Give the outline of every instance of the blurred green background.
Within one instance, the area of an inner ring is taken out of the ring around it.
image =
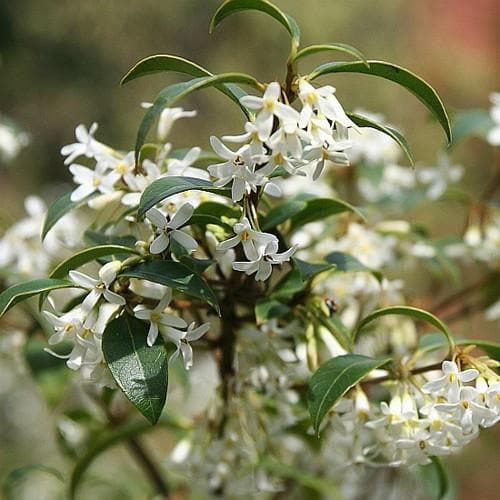
[[[0,165],[0,192],[3,213],[21,214],[24,195],[37,192],[47,199],[54,198],[60,184],[71,180],[59,153],[61,146],[73,141],[76,124],[99,122],[98,140],[123,149],[133,149],[136,131],[142,115],[141,101],[150,101],[162,87],[177,80],[175,75],[157,75],[119,87],[119,80],[138,59],[157,53],[176,53],[202,64],[213,72],[240,71],[251,73],[263,82],[283,77],[288,47],[287,35],[277,23],[256,12],[236,16],[224,22],[213,36],[208,35],[208,22],[220,0],[128,0],[57,0],[0,0],[0,113],[12,119],[31,136],[31,145],[10,165]],[[380,2],[361,0],[275,0],[278,5],[298,19],[303,32],[303,44],[340,41],[354,45],[370,58],[388,60],[409,68],[431,83],[439,92],[449,111],[489,107],[489,93],[498,89],[498,50],[500,39],[500,8],[497,0],[395,0]],[[54,441],[52,410],[47,408],[26,375],[12,376],[10,362],[0,362],[1,399],[0,450],[0,472],[6,472],[18,465],[41,460],[56,465],[61,463]],[[364,76],[340,75],[328,81],[337,87],[337,95],[348,110],[357,107],[384,113],[388,121],[398,126],[411,142],[417,159],[431,164],[444,144],[444,136],[417,99],[392,84]],[[237,133],[243,124],[237,109],[211,89],[184,101],[183,107],[199,109],[198,118],[179,122],[170,140],[178,147],[193,145],[207,146],[209,134]],[[462,456],[451,460],[461,479],[461,498],[494,499],[500,467],[498,456],[498,432],[491,431],[468,448]],[[466,166],[465,182],[474,194],[482,191],[492,165],[491,148],[479,140],[471,139],[454,149],[454,158]],[[438,208],[432,215],[436,223],[453,226],[449,212]],[[322,55],[303,62],[303,72],[326,59]],[[24,400],[32,400],[31,407],[22,404]]]

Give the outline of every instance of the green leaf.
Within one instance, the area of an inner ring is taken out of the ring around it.
[[[121,80],[121,86],[135,79],[145,76],[162,72],[171,71],[189,75],[195,77],[210,77],[214,76],[211,72],[199,65],[187,59],[178,56],[166,54],[152,55],[142,60],[132,67],[128,72]],[[233,84],[222,84],[213,86],[224,93],[239,105],[240,105],[239,99],[247,94],[241,88]]]
[[[430,499],[441,500],[447,497],[449,490],[449,483],[446,471],[443,466],[442,463],[438,457],[431,457],[431,463],[426,465],[420,466],[420,470],[422,478]]]
[[[125,270],[120,276],[132,278],[144,279],[152,282],[161,284],[183,292],[189,295],[200,299],[208,303],[218,312],[220,311],[217,299],[214,292],[202,278],[186,265],[179,262],[159,260],[155,260],[142,263],[134,267]]]
[[[306,201],[296,200],[290,200],[279,204],[272,208],[265,217],[264,216],[261,222],[261,228],[265,231],[275,227],[284,222],[305,209],[307,205]]]
[[[178,176],[169,176],[158,179],[148,186],[142,194],[138,209],[138,217],[144,216],[147,211],[158,203],[169,197],[179,193],[191,190],[199,190],[224,195],[230,192],[228,189],[214,187],[211,182],[198,178]]]
[[[453,115],[452,126],[453,146],[454,146],[467,137],[474,136],[485,139],[488,133],[494,125],[494,122],[489,112],[485,110],[468,110],[458,112]]]
[[[74,202],[70,200],[72,192],[68,192],[53,203],[48,210],[43,225],[41,235],[42,241],[46,236],[47,234],[60,219],[69,212],[87,203],[87,201],[94,195],[90,195],[80,201]]]
[[[386,125],[383,125],[376,122],[361,115],[352,113],[346,113],[349,117],[354,123],[360,127],[367,127],[372,128],[381,132],[387,135],[393,139],[400,147],[409,161],[411,165],[414,165],[414,161],[411,150],[410,146],[404,136],[400,132],[393,128]]]
[[[343,200],[326,198],[312,198],[306,201],[306,207],[292,216],[291,221],[292,231],[308,223],[323,219],[327,217],[348,211],[354,213],[364,220],[366,219],[363,214],[356,208]]]
[[[333,43],[329,44],[318,44],[309,46],[304,48],[299,51],[293,59],[293,61],[297,61],[301,58],[321,52],[330,51],[337,51],[349,54],[353,56],[363,62],[363,64],[369,68],[369,64],[364,54],[354,47],[348,44],[342,43]]]
[[[111,245],[115,245],[127,247],[135,250],[135,244],[137,240],[134,236],[130,235],[123,236],[109,235],[100,232],[87,230],[84,233],[83,237],[85,242],[90,245],[94,246]]]
[[[247,10],[254,10],[262,12],[272,17],[276,20],[287,30],[291,37],[293,46],[298,47],[300,43],[300,30],[295,20],[290,16],[286,14],[273,4],[266,0],[226,0],[217,10],[210,23],[209,33],[212,33],[217,26],[227,17],[236,13]]]
[[[168,363],[166,348],[160,335],[153,346],[149,347],[146,342],[149,327],[147,323],[128,315],[128,313],[112,321],[106,328],[103,335],[102,346],[105,359],[116,383],[135,407],[153,424],[158,421],[166,401],[168,381],[167,367]]]
[[[449,143],[453,140],[448,115],[440,98],[436,92],[429,84],[419,77],[405,68],[384,61],[368,60],[369,68],[363,62],[346,62],[328,63],[320,66],[311,73],[308,78],[312,80],[324,75],[335,73],[342,73],[346,72],[361,73],[376,76],[392,81],[399,84],[415,95],[433,114],[441,125],[445,132]]]
[[[304,282],[298,269],[292,269],[280,279],[273,289],[270,297],[274,299],[287,301],[293,297],[297,293],[301,292],[306,287],[306,283]]]
[[[235,219],[239,220],[241,217],[241,210],[239,207],[235,208],[225,204],[211,201],[207,201],[202,203],[194,210],[193,215],[209,215],[220,218],[225,217],[229,219]]]
[[[338,251],[334,251],[326,256],[325,260],[330,263],[336,265],[336,271],[341,272],[370,272],[380,283],[383,278],[382,272],[374,270],[368,267],[361,263],[358,259],[351,255],[343,252]]]
[[[348,354],[333,358],[322,364],[312,376],[309,384],[308,395],[308,405],[314,429],[318,436],[321,422],[328,412],[339,399],[350,389],[364,378],[368,374],[373,370],[382,366],[390,361],[389,359],[377,359],[355,354]]]
[[[361,320],[353,332],[353,340],[355,340],[365,326],[379,318],[388,315],[399,315],[413,318],[417,320],[426,322],[437,328],[446,338],[451,352],[455,343],[452,334],[446,325],[439,319],[431,313],[415,307],[407,306],[391,306],[385,308],[379,309],[373,312]]]
[[[124,254],[138,254],[140,253],[130,247],[115,245],[104,245],[100,246],[97,246],[85,249],[74,255],[62,262],[50,273],[49,278],[64,278],[70,271],[78,268],[89,262],[105,256]]]
[[[70,281],[58,279],[37,279],[12,286],[0,294],[0,317],[4,315],[8,310],[18,303],[38,294],[56,289],[73,287],[77,286]]]
[[[335,264],[329,263],[313,263],[309,262],[296,258],[292,258],[293,263],[296,269],[298,270],[303,281],[308,281],[312,279],[321,273],[335,269]]]
[[[136,140],[135,150],[137,162],[141,148],[145,142],[146,137],[153,124],[165,107],[171,106],[182,98],[195,91],[210,87],[214,87],[219,88],[221,84],[228,83],[242,83],[250,85],[260,90],[261,86],[252,76],[239,73],[226,73],[221,75],[206,76],[194,79],[187,82],[178,83],[165,88],[159,93],[154,102],[152,107],[148,109],[139,127]]]
[[[201,274],[204,272],[212,265],[216,262],[215,260],[205,259],[200,259],[194,258],[189,255],[184,255],[180,257],[180,262],[184,264],[195,272]]]
[[[33,464],[14,469],[9,472],[3,480],[2,483],[2,492],[5,500],[17,500],[22,497],[20,491],[24,482],[29,481],[29,477],[37,473],[47,474],[57,479],[59,482],[64,483],[64,478],[60,472],[57,469],[40,464]]]
[[[255,311],[256,321],[258,325],[265,323],[268,320],[275,317],[279,317],[289,313],[290,312],[290,308],[277,300],[266,297],[258,300],[255,307]]]
[[[466,346],[473,345],[484,351],[490,358],[500,362],[500,343],[494,341],[478,339],[455,339],[455,344],[459,346]],[[448,342],[443,337],[441,333],[427,333],[429,334],[422,335],[419,340],[419,351],[423,353],[448,346]]]

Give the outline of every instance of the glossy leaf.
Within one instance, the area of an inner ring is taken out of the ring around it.
[[[147,323],[126,314],[110,322],[103,333],[102,348],[106,362],[117,384],[134,406],[153,424],[158,421],[166,401],[168,381],[167,367],[168,363],[166,347],[160,335],[153,346],[148,346],[146,342],[149,327]]]
[[[314,430],[319,436],[319,430],[321,422],[328,412],[339,399],[350,389],[363,379],[372,371],[389,362],[389,359],[376,359],[356,354],[348,354],[333,358],[322,364],[312,376],[309,384],[308,395],[308,404]]]
[[[260,90],[260,85],[252,76],[239,73],[226,73],[224,74],[196,78],[187,82],[178,83],[165,88],[159,93],[154,102],[152,107],[148,108],[138,130],[135,147],[136,159],[137,160],[142,146],[145,142],[146,137],[153,124],[165,107],[169,107],[184,97],[195,91],[210,87],[220,87],[220,85],[228,83],[242,83],[250,85]]]
[[[77,286],[70,281],[58,279],[37,279],[12,286],[1,293],[0,294],[0,317],[4,315],[8,310],[18,303],[29,298],[45,292],[57,289],[73,287]]]
[[[230,190],[214,187],[211,182],[201,179],[191,177],[175,176],[169,176],[158,179],[148,186],[142,194],[138,209],[138,216],[142,217],[147,211],[158,203],[169,197],[179,193],[191,190],[198,190],[225,195],[230,193]]]
[[[84,232],[83,238],[85,242],[90,245],[93,246],[114,245],[127,247],[128,248],[135,249],[135,244],[137,240],[134,236],[130,235],[123,236],[109,235],[100,232],[88,230]]]
[[[306,207],[300,211],[294,214],[291,218],[291,223],[292,231],[308,223],[323,219],[330,216],[345,212],[350,212],[354,213],[364,220],[363,214],[355,207],[344,201],[339,199],[323,198],[312,198],[306,201]]]
[[[273,4],[266,0],[226,0],[218,9],[211,20],[209,29],[210,33],[227,17],[236,13],[247,10],[254,10],[262,12],[272,17],[276,20],[287,30],[291,37],[294,46],[298,47],[300,40],[300,30],[295,20],[290,16],[286,14]]]
[[[392,306],[380,309],[373,312],[361,320],[353,332],[353,339],[355,340],[363,328],[378,318],[389,315],[399,315],[409,317],[417,320],[426,322],[437,328],[445,337],[451,350],[455,343],[452,334],[446,325],[432,313],[426,311],[415,307],[407,306]]]
[[[328,271],[335,269],[335,264],[329,263],[313,263],[309,262],[296,258],[292,258],[293,263],[295,268],[299,271],[302,280],[307,281],[311,280],[319,274]]]
[[[126,277],[143,279],[170,287],[202,300],[206,302],[219,312],[219,307],[217,299],[213,291],[203,279],[189,267],[179,262],[159,260],[154,260],[139,264],[120,273],[120,276]]]
[[[261,225],[262,230],[266,231],[279,225],[305,209],[307,205],[306,201],[296,200],[290,200],[279,204],[272,208],[262,220]]]
[[[71,196],[72,192],[68,192],[53,203],[48,210],[43,225],[41,235],[42,241],[46,236],[47,234],[62,217],[71,211],[87,203],[87,201],[94,195],[91,195],[77,202],[71,201]]]
[[[200,204],[194,211],[193,215],[203,215],[205,214],[220,218],[224,217],[228,219],[234,219],[239,220],[241,217],[241,210],[239,207],[235,208],[231,206],[221,203],[209,201]]]
[[[440,98],[434,89],[426,82],[421,78],[408,70],[404,68],[388,62],[373,60],[368,60],[369,68],[363,62],[345,62],[329,63],[322,65],[317,68],[309,75],[309,79],[313,80],[321,76],[329,74],[350,72],[353,73],[361,73],[380,77],[397,83],[405,88],[416,96],[431,112],[435,116],[445,132],[449,143],[453,140],[448,115]]]
[[[49,278],[63,278],[70,272],[68,271],[76,269],[87,263],[102,257],[119,254],[138,254],[138,252],[130,247],[115,245],[104,245],[100,246],[97,246],[85,249],[74,255],[62,262],[50,273]]]
[[[325,260],[330,263],[336,265],[336,271],[341,272],[369,272],[380,282],[382,281],[383,277],[382,273],[373,269],[369,268],[360,262],[358,259],[351,255],[343,252],[338,251],[334,251],[326,256]]]
[[[354,123],[360,127],[367,127],[372,128],[381,132],[387,135],[393,139],[400,147],[411,165],[414,165],[414,161],[411,150],[410,146],[404,136],[400,132],[393,128],[376,122],[364,116],[358,114],[350,113],[346,113],[349,117]]]
[[[295,61],[307,56],[322,52],[331,51],[336,51],[346,53],[351,55],[363,62],[365,66],[369,67],[369,63],[363,53],[354,47],[348,44],[342,43],[332,43],[330,44],[318,44],[309,46],[299,50],[295,57],[292,59]]]
[[[351,335],[349,330],[338,315],[334,313],[330,314],[330,316],[326,316],[323,311],[313,308],[312,307],[309,311],[320,325],[328,330],[343,348],[348,352],[352,350],[352,344]]]
[[[162,72],[176,72],[196,77],[214,76],[211,72],[199,65],[187,59],[178,56],[166,54],[160,54],[147,57],[138,62],[135,66],[131,68],[121,81],[121,86],[135,79],[145,76]],[[240,105],[239,99],[247,94],[241,88],[236,85],[230,83],[213,86],[224,93],[239,105]]]

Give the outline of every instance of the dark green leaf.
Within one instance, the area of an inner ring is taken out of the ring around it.
[[[437,328],[446,338],[451,351],[454,344],[453,336],[447,326],[439,319],[431,313],[415,307],[407,306],[392,306],[380,309],[373,312],[361,320],[353,332],[352,338],[355,340],[365,326],[379,318],[388,315],[399,315],[413,318],[417,320],[426,322]]]
[[[275,227],[284,222],[305,209],[307,205],[306,201],[294,200],[290,200],[279,204],[272,208],[262,220],[261,224],[261,228],[265,231]]]
[[[300,273],[298,269],[292,269],[285,275],[280,279],[273,289],[271,293],[271,298],[286,301],[292,298],[294,294],[295,294],[303,290],[306,286],[306,284],[302,278]]]
[[[138,216],[142,217],[147,211],[158,203],[169,197],[179,193],[191,190],[200,190],[214,193],[225,194],[231,191],[221,188],[215,188],[211,182],[201,179],[189,177],[173,176],[161,178],[155,181],[146,188],[142,195],[138,209]]]
[[[361,61],[369,68],[369,64],[364,54],[354,47],[350,45],[343,43],[332,43],[330,44],[322,44],[312,45],[304,48],[299,51],[293,59],[295,61],[306,56],[307,56],[321,52],[330,51],[337,51],[349,54],[353,56]]]
[[[470,110],[459,112],[453,115],[452,126],[453,146],[454,146],[464,139],[471,136],[475,136],[485,139],[490,129],[494,127],[494,122],[489,112],[484,110]]]
[[[58,279],[37,279],[12,286],[0,294],[0,317],[4,315],[10,308],[20,302],[38,294],[56,289],[73,287],[77,286],[70,281]]]
[[[445,132],[449,143],[453,140],[448,115],[440,98],[436,92],[429,84],[419,77],[406,69],[391,63],[373,60],[368,60],[369,68],[363,62],[346,62],[328,63],[320,66],[313,71],[308,77],[313,80],[323,75],[348,72],[366,74],[380,77],[397,83],[404,87],[416,96],[435,116]]]
[[[105,256],[125,254],[138,254],[138,252],[130,247],[115,245],[104,245],[100,246],[97,246],[85,249],[74,255],[62,262],[50,273],[49,278],[64,278],[70,270],[73,270],[78,268],[89,262]]]
[[[266,0],[226,0],[218,9],[211,20],[209,30],[211,34],[219,23],[227,17],[238,12],[249,10],[256,10],[267,14],[279,22],[288,32],[292,38],[292,42],[295,47],[298,47],[300,40],[300,30],[295,20],[290,16],[284,13],[272,3]]]
[[[390,361],[389,359],[375,359],[360,355],[354,354],[348,354],[333,358],[322,364],[312,376],[309,384],[308,397],[309,410],[315,431],[319,436],[319,430],[321,422],[328,412],[339,399],[350,389],[364,378],[368,374],[373,370],[382,366]]]
[[[334,251],[326,256],[325,260],[330,263],[336,265],[336,271],[341,272],[369,272],[380,282],[382,281],[383,277],[382,273],[378,271],[369,268],[360,262],[358,259],[351,255],[343,252],[338,251]]]
[[[152,107],[148,109],[140,125],[137,135],[135,149],[137,161],[141,148],[145,141],[147,135],[153,124],[165,107],[171,106],[182,98],[195,91],[210,87],[220,88],[221,85],[227,83],[242,83],[251,85],[260,90],[260,84],[251,76],[240,73],[226,73],[224,74],[196,78],[187,82],[178,83],[165,88],[159,93],[154,102]]]
[[[148,57],[140,61],[125,75],[121,81],[121,85],[138,78],[149,75],[169,71],[181,73],[196,77],[213,77],[212,73],[201,66],[184,58],[178,56],[166,54],[161,54]],[[222,84],[220,85],[213,85],[219,90],[223,92],[239,105],[240,98],[247,94],[235,84]]]
[[[293,263],[295,268],[300,272],[301,277],[303,281],[308,281],[310,280],[319,274],[323,273],[323,272],[332,270],[336,267],[335,264],[329,263],[312,263],[296,258],[292,258]]]
[[[256,321],[259,325],[274,317],[280,317],[290,312],[290,308],[277,300],[269,298],[263,298],[258,300],[255,307],[255,311]]]
[[[420,470],[422,478],[430,499],[435,500],[441,500],[446,498],[449,488],[449,481],[445,470],[439,458],[437,457],[431,457],[431,463],[426,465],[420,466]]]
[[[222,203],[208,201],[200,204],[194,211],[193,215],[210,215],[218,218],[225,217],[229,219],[235,219],[239,220],[241,216],[241,212],[240,208],[234,208],[230,206],[226,205]]]
[[[168,363],[166,348],[160,336],[153,346],[149,347],[146,342],[148,331],[148,323],[128,315],[124,315],[112,321],[106,328],[103,335],[102,348],[108,366],[117,384],[126,396],[143,415],[153,424],[158,421],[166,401],[168,381],[167,367]]]
[[[200,259],[194,258],[188,255],[184,255],[180,257],[180,261],[198,274],[201,274],[206,271],[209,267],[215,263],[215,260],[205,259]]]
[[[211,224],[212,225],[220,226],[227,231],[230,232],[232,231],[232,226],[228,225],[227,223],[223,222],[217,217],[211,215],[205,214],[193,214],[192,216],[183,227],[185,226],[196,225],[204,227]]]
[[[349,117],[354,123],[360,127],[369,127],[379,131],[387,135],[393,139],[400,147],[409,161],[412,166],[414,162],[410,146],[404,136],[394,128],[384,125],[378,123],[361,115],[352,113],[346,113]]]
[[[352,344],[350,331],[345,325],[337,314],[333,313],[327,316],[320,310],[312,308],[309,311],[317,322],[331,333],[341,346],[343,348],[348,352],[352,350]]]
[[[186,265],[179,262],[159,260],[152,260],[154,261],[145,262],[126,270],[120,274],[120,276],[133,278],[144,279],[156,283],[162,284],[207,302],[219,312],[219,307],[217,299],[213,291],[202,278]]]
[[[327,217],[348,211],[357,214],[361,219],[365,219],[364,215],[356,208],[343,200],[326,198],[313,198],[306,201],[306,207],[291,217],[292,231],[308,223],[323,219]]]
[[[135,249],[136,238],[134,236],[130,235],[123,236],[109,235],[99,232],[87,230],[84,233],[83,237],[85,242],[90,245],[95,246],[110,245],[114,245],[123,246]]]
[[[49,208],[46,214],[41,234],[42,241],[46,236],[47,234],[58,221],[65,215],[71,211],[87,203],[88,201],[93,195],[90,195],[82,200],[75,202],[71,201],[71,197],[72,191],[64,195],[54,202]]]

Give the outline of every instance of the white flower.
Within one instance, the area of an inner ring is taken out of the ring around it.
[[[245,145],[235,152],[229,150],[217,137],[213,136],[209,139],[213,149],[220,157],[226,160],[225,162],[209,166],[208,170],[211,175],[217,179],[213,184],[217,187],[221,187],[233,181],[232,188],[232,199],[236,202],[241,200],[246,192],[255,191],[258,186],[263,184],[267,181],[264,176],[268,172],[263,170],[255,172],[255,166],[257,162],[262,163],[267,160],[267,157],[258,157],[252,154],[249,146]]]
[[[192,166],[199,158],[201,151],[200,147],[192,147],[181,160],[176,158],[168,160],[167,175],[184,176],[188,176],[208,180],[209,176],[205,170],[192,167]]]
[[[436,410],[455,414],[465,434],[475,434],[478,426],[482,424],[484,420],[490,420],[496,416],[495,412],[491,409],[486,407],[480,400],[478,390],[468,386],[460,388],[459,395],[456,400],[445,403],[439,403],[434,406]]]
[[[490,111],[490,115],[495,124],[493,128],[488,132],[487,136],[487,140],[491,145],[496,146],[500,146],[500,93],[495,92],[490,95],[490,99],[493,105]]]
[[[442,365],[442,369],[443,375],[437,379],[427,382],[422,388],[422,392],[433,394],[440,393],[444,393],[449,403],[454,403],[458,401],[461,388],[461,383],[473,381],[479,374],[478,370],[474,369],[468,369],[463,371],[459,371],[458,365],[452,361],[445,360]]]
[[[259,138],[259,133],[255,123],[251,122],[246,122],[245,127],[245,133],[238,135],[226,135],[222,137],[222,140],[233,143],[248,143],[251,155],[265,155],[266,153],[263,143]]]
[[[89,168],[78,164],[72,164],[69,168],[73,175],[73,179],[76,184],[80,184],[80,186],[73,191],[71,195],[71,201],[75,202],[82,200],[94,192],[98,191],[104,194],[110,194],[114,192],[113,186],[120,179],[120,174],[113,172],[107,173],[107,168],[103,165],[98,165],[95,170]]]
[[[183,358],[185,369],[188,370],[193,366],[193,353],[191,345],[188,343],[197,340],[207,333],[210,328],[210,323],[205,323],[196,328],[195,327],[195,323],[191,323],[186,332],[184,332],[170,328],[162,333],[165,337],[173,342],[177,348],[176,352],[173,354],[172,359],[174,359],[181,353]]]
[[[79,334],[84,330],[82,310],[78,307],[60,316],[59,316],[47,311],[43,311],[43,314],[49,322],[54,328],[55,333],[50,336],[48,340],[49,345],[54,345],[64,341],[65,340],[74,340],[75,336]]]
[[[263,97],[251,96],[244,96],[239,100],[243,105],[253,110],[259,110],[255,122],[255,126],[258,132],[259,139],[265,142],[270,136],[272,131],[274,116],[278,117],[281,121],[283,126],[287,129],[293,130],[295,128],[299,118],[298,112],[292,108],[280,102],[281,88],[278,82],[272,82],[267,87],[264,93]]]
[[[158,137],[159,141],[164,142],[169,134],[174,124],[178,119],[188,117],[194,117],[198,114],[195,110],[191,111],[185,111],[180,107],[173,108],[167,108],[163,109],[160,115],[158,123]]]
[[[186,223],[191,217],[193,213],[193,206],[188,203],[184,203],[178,210],[171,220],[167,219],[160,211],[155,208],[151,208],[145,215],[155,227],[156,226],[160,233],[153,241],[150,246],[150,252],[153,254],[159,254],[165,250],[170,244],[170,238],[174,239],[175,241],[188,250],[195,250],[198,245],[195,239],[186,233],[178,229]]]
[[[160,177],[161,173],[157,165],[146,158],[142,163],[142,168],[145,174],[128,175],[124,180],[132,192],[126,193],[121,199],[121,203],[127,206],[136,206],[139,204],[142,193],[149,185]]]
[[[80,156],[85,156],[89,158],[93,158],[99,153],[105,150],[105,146],[94,139],[94,135],[98,127],[97,123],[94,122],[88,131],[84,124],[78,125],[75,130],[75,135],[78,142],[67,145],[61,148],[61,153],[62,155],[67,157],[64,162],[65,166],[71,164],[73,160]]]
[[[312,178],[314,180],[318,179],[326,165],[333,164],[348,166],[350,161],[344,151],[346,144],[337,144],[334,142],[325,141],[321,146],[307,146],[304,150],[304,159],[310,161],[314,167]]]
[[[183,319],[171,314],[163,312],[172,299],[172,292],[169,288],[163,297],[154,309],[148,309],[143,306],[137,306],[134,310],[135,317],[151,322],[147,337],[147,342],[148,346],[152,346],[155,342],[157,338],[159,330],[159,325],[163,326],[177,328],[186,328],[187,324]]]
[[[111,261],[103,266],[99,271],[99,279],[92,278],[78,271],[70,271],[69,275],[72,281],[79,286],[90,291],[82,303],[81,308],[84,313],[89,313],[102,296],[109,303],[120,305],[125,305],[126,302],[124,298],[116,293],[109,290],[110,285],[113,283],[121,267],[121,261]]]
[[[336,88],[329,86],[314,88],[306,79],[299,79],[299,98],[303,105],[300,115],[299,126],[306,127],[314,116],[314,111],[316,111],[335,123],[338,123],[345,127],[351,127],[357,129],[356,125],[348,118],[339,102],[334,95]]]
[[[240,222],[236,223],[233,228],[236,235],[229,239],[222,242],[218,245],[218,250],[227,250],[236,246],[241,242],[246,257],[250,260],[258,259],[266,247],[270,253],[275,253],[278,249],[278,238],[274,235],[257,231],[252,229],[249,220],[245,217],[243,217]]]
[[[242,261],[233,263],[233,268],[234,270],[243,272],[248,275],[256,273],[255,278],[256,281],[264,281],[268,279],[272,272],[272,265],[280,264],[289,260],[296,250],[295,246],[282,253],[276,253],[274,245],[272,243],[262,250],[260,250],[260,254],[256,258],[246,262]]]

